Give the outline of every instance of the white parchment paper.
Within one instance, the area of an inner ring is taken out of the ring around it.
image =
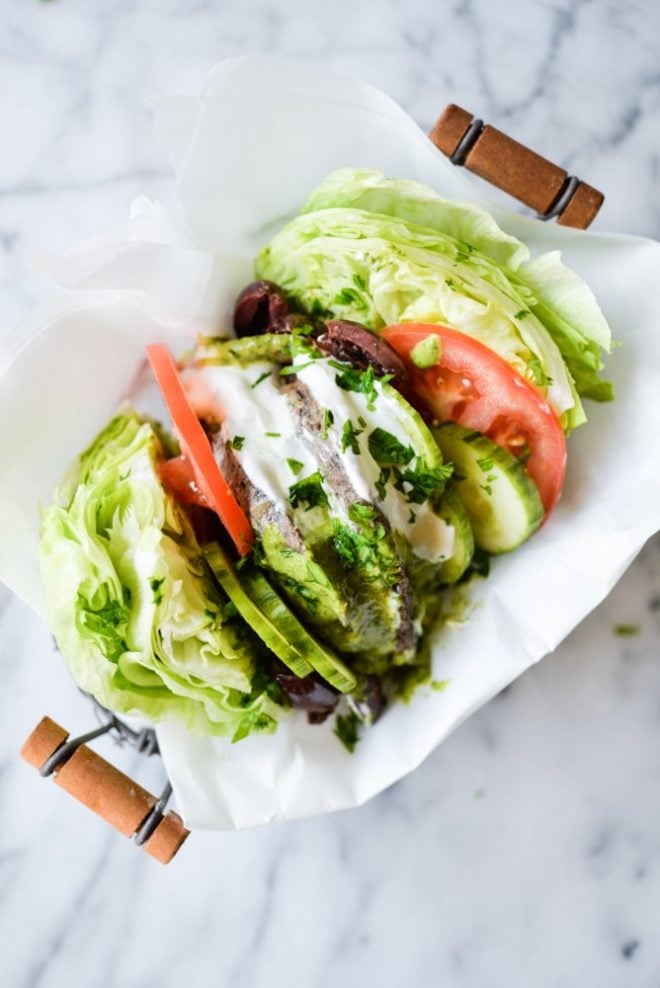
[[[180,215],[177,219],[144,197],[134,203],[127,223],[64,257],[41,259],[42,267],[61,287],[59,293],[33,313],[4,341],[0,357],[0,518],[0,578],[41,613],[43,602],[37,563],[38,504],[47,501],[66,464],[86,445],[126,395],[145,402],[144,346],[158,338],[180,351],[192,334],[225,326],[234,295],[250,279],[256,249],[298,209],[316,183],[336,167],[353,166],[381,168],[390,176],[423,180],[444,196],[485,204],[503,228],[524,240],[535,253],[555,248],[592,286],[621,346],[609,361],[608,373],[618,390],[615,405],[587,405],[590,422],[570,438],[567,488],[549,524],[513,556],[499,559],[476,593],[476,606],[468,624],[438,636],[434,651],[434,676],[451,682],[442,694],[420,689],[411,704],[393,707],[349,755],[332,735],[331,726],[309,727],[302,716],[289,716],[274,736],[249,738],[234,747],[224,740],[193,737],[177,723],[160,726],[159,741],[187,825],[225,830],[356,806],[412,770],[456,725],[556,645],[604,598],[660,523],[660,417],[657,412],[660,383],[660,244],[636,238],[577,232],[527,219],[487,203],[462,171],[451,166],[401,108],[371,86],[321,70],[266,58],[231,59],[214,68],[201,97],[152,98],[157,130],[177,175]]]

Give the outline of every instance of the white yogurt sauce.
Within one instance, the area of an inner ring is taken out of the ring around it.
[[[312,447],[302,435],[296,435],[296,422],[287,398],[277,387],[279,366],[264,361],[245,366],[208,366],[183,374],[183,381],[195,410],[201,415],[211,413],[222,420],[227,438],[243,437],[243,444],[236,454],[247,476],[267,497],[287,510],[289,486],[319,469]],[[373,410],[369,410],[367,395],[341,390],[335,382],[337,373],[325,358],[309,362],[304,355],[294,361],[301,366],[297,376],[309,389],[318,405],[333,412],[333,421],[328,428],[327,440],[340,455],[346,472],[357,495],[379,507],[394,530],[403,534],[418,557],[435,562],[452,555],[454,544],[454,529],[434,513],[428,504],[409,504],[405,495],[387,484],[385,501],[380,499],[375,485],[381,469],[369,454],[367,438],[376,426],[387,430],[406,446],[411,445],[399,404],[375,381],[378,396]],[[358,439],[360,454],[341,450],[343,425],[350,419],[355,429],[361,428],[358,423],[360,416],[367,425]],[[345,520],[346,508],[328,491],[330,511]],[[304,464],[297,474],[292,471],[288,459]],[[269,374],[259,384],[254,383],[264,374]],[[416,519],[410,524],[411,509]]]

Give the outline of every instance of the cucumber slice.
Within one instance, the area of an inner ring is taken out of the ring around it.
[[[216,542],[204,548],[205,558],[215,577],[241,616],[264,643],[288,668],[301,678],[312,672],[312,666],[289,641],[279,628],[275,626],[246,593],[238,578],[232,565]]]
[[[433,428],[433,433],[445,459],[455,464],[455,484],[468,516],[476,545],[490,554],[500,554],[514,549],[526,540],[541,524],[544,514],[539,492],[523,465],[512,455],[478,432],[448,422]]]
[[[406,433],[415,452],[416,456],[421,456],[429,468],[441,466],[443,462],[443,456],[428,425],[424,421],[421,416],[400,392],[389,384],[384,384],[383,393],[394,400],[398,406],[399,420]]]
[[[285,603],[282,598],[262,573],[248,564],[241,572],[241,580],[245,590],[259,608],[287,639],[291,644],[327,682],[343,693],[351,692],[357,686],[357,679],[344,663],[310,634]]]
[[[443,583],[449,584],[457,582],[467,569],[473,557],[475,545],[475,541],[468,514],[454,483],[448,483],[438,510],[439,516],[454,528],[455,536],[453,553],[451,557],[443,562],[440,568],[440,578]]]
[[[357,686],[356,678],[340,659],[327,649],[306,630],[265,576],[249,562],[237,573],[218,545],[214,544],[204,549],[206,559],[218,581],[241,615],[264,642],[296,675],[303,677],[315,670],[329,683],[342,692],[349,692]]]

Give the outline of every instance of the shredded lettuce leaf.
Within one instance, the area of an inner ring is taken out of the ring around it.
[[[81,457],[56,493],[56,503],[43,510],[40,556],[49,620],[60,649],[79,687],[119,714],[142,715],[155,722],[167,719],[181,720],[196,733],[228,734],[238,738],[254,730],[274,730],[276,711],[262,688],[256,688],[262,646],[211,578],[189,522],[159,481],[157,467],[164,453],[154,426],[127,409],[113,419]]]

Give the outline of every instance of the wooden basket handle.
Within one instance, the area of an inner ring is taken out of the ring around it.
[[[153,857],[165,865],[173,858],[189,834],[180,816],[172,811],[164,815],[162,811],[169,792],[158,799],[83,743],[104,732],[107,728],[103,727],[73,741],[68,741],[69,733],[48,717],[44,717],[21,748],[21,756],[44,775],[52,774],[57,784],[127,837],[135,836],[136,841]]]
[[[585,230],[594,219],[604,200],[603,194],[566,171],[490,125],[485,125],[466,110],[454,104],[449,104],[438,119],[429,136],[434,144],[457,165],[463,165],[472,172],[536,211],[541,219],[557,218],[559,224]]]

